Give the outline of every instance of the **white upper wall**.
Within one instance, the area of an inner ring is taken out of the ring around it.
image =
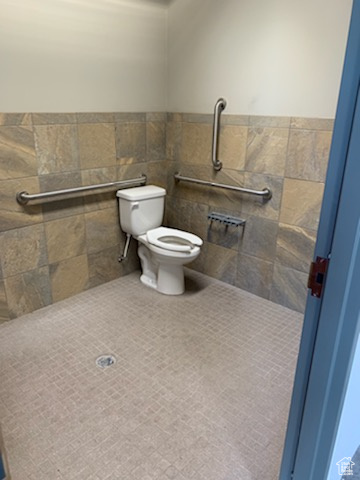
[[[0,0],[0,112],[124,111],[166,111],[166,59],[167,9],[163,2],[154,0]]]
[[[168,111],[212,113],[216,99],[223,96],[228,100],[226,113],[334,118],[346,43],[352,0],[172,0],[169,10],[168,25],[169,30],[168,53]]]
[[[129,111],[161,111],[212,112],[216,99],[223,95],[229,101],[225,113],[334,117],[352,0],[172,0],[167,7],[167,0],[0,0],[0,112]]]

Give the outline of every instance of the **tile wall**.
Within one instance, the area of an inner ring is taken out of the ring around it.
[[[115,192],[92,195],[40,205],[20,206],[15,200],[16,191],[34,193],[137,177],[143,173],[147,174],[150,182],[165,186],[165,151],[166,115],[154,113],[125,114],[116,113],[36,114],[0,114],[0,321],[5,321],[37,309],[118,277],[139,268],[134,241],[129,260],[120,265],[117,259],[124,246],[124,234],[120,230]]]
[[[168,114],[167,131],[168,190],[166,220],[169,225],[196,233],[206,240],[201,254],[192,267],[204,273],[281,304],[302,312],[305,306],[307,277],[315,242],[334,121],[325,119],[223,115],[218,158],[224,163],[221,172],[214,172],[211,165],[212,115]],[[273,193],[272,199],[265,203],[257,197],[188,183],[174,183],[173,174],[179,170],[183,175],[257,189],[270,188]],[[234,215],[247,221],[245,227],[227,227],[215,222],[211,223],[206,219],[209,211]]]
[[[147,113],[92,113],[34,114],[0,114],[0,322],[14,318],[123,275],[139,267],[134,242],[127,263],[119,264],[117,259],[124,246],[124,235],[119,228],[117,203],[114,192],[92,195],[40,205],[20,206],[15,200],[15,193],[23,190],[32,193],[137,177],[143,173],[148,174],[148,182],[167,187],[165,224],[196,233],[206,240],[201,254],[192,267],[204,273],[299,311],[303,311],[305,302],[307,274],[316,235],[333,124],[332,120],[297,118],[223,115],[220,142],[220,157],[224,166],[220,172],[214,172],[211,166],[212,115]],[[274,197],[266,203],[257,198],[228,191],[174,181],[173,174],[177,171],[189,176],[258,189],[270,187]],[[247,220],[244,228],[227,227],[207,220],[208,213],[212,211],[231,214]]]

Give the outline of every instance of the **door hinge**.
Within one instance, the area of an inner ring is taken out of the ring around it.
[[[318,256],[315,261],[311,263],[308,281],[308,287],[311,291],[311,295],[315,297],[320,298],[322,294],[325,276],[328,266],[329,262],[329,258],[324,258]]]

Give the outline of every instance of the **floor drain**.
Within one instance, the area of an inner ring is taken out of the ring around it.
[[[103,369],[115,364],[116,362],[116,360],[114,356],[112,355],[102,355],[96,359],[96,365],[101,368],[103,368]]]

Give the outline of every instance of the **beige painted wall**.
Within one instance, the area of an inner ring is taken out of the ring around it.
[[[0,87],[0,112],[25,112],[138,111],[166,111],[166,6],[156,0],[30,0],[0,0],[0,56],[1,64]]]
[[[306,0],[302,1],[270,0],[172,0],[169,10],[168,112],[211,113],[217,98],[224,96],[228,101],[227,113],[282,116],[300,116],[326,118],[334,118],[348,28],[352,0]]]
[[[168,4],[165,0],[17,0],[0,0],[0,112],[106,112],[179,111],[211,113],[216,98],[224,95],[229,101],[226,113],[319,117],[334,117],[352,0],[306,0],[302,2],[290,2],[286,0],[174,0]]]

